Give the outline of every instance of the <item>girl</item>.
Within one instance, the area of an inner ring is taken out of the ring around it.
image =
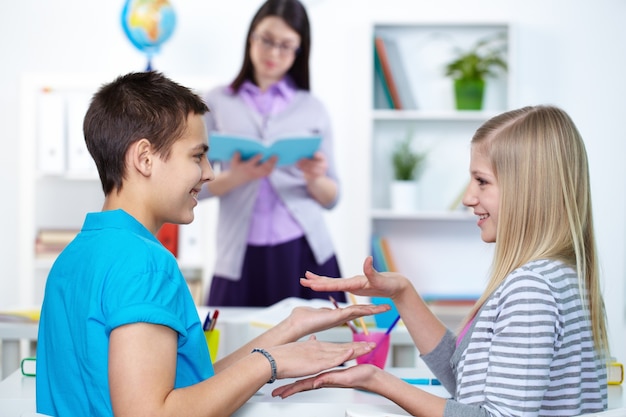
[[[276,167],[276,157],[260,163],[260,155],[243,162],[238,153],[227,163],[221,164],[221,171],[200,197],[220,197],[220,205],[217,238],[219,245],[217,260],[208,298],[208,305],[243,306],[268,306],[288,297],[313,298],[331,295],[339,301],[346,301],[344,292],[321,295],[299,285],[299,279],[307,269],[327,276],[341,276],[331,240],[323,218],[323,209],[331,209],[338,203],[339,189],[333,158],[332,135],[329,118],[323,105],[309,93],[309,74],[310,28],[305,8],[296,0],[267,0],[253,18],[247,37],[243,65],[235,80],[227,87],[221,87],[209,92],[205,99],[210,109],[206,119],[209,132],[217,131],[257,138],[260,142],[269,143],[279,137],[289,135],[321,135],[321,146],[312,159],[301,159],[296,165]]]
[[[384,395],[415,416],[570,416],[601,411],[607,408],[606,361],[609,357],[604,307],[600,290],[593,224],[587,157],[582,139],[573,122],[563,110],[549,106],[536,106],[510,111],[491,119],[478,129],[472,140],[470,170],[471,180],[462,202],[477,214],[482,240],[496,244],[490,279],[486,289],[470,313],[462,331],[455,337],[429,310],[407,278],[397,273],[379,273],[373,269],[371,257],[364,262],[364,275],[336,281],[309,272],[301,284],[316,290],[343,290],[366,296],[385,296],[393,299],[424,361],[452,395],[452,399],[439,398],[407,384],[374,366],[361,365],[342,371],[328,372],[275,390],[274,395],[286,397],[300,391],[324,387],[355,387]]]

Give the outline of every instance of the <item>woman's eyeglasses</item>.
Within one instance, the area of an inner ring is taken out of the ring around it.
[[[251,37],[252,40],[262,47],[263,50],[267,52],[271,52],[275,47],[278,51],[280,56],[285,56],[294,55],[298,53],[301,47],[286,43],[282,43],[276,42],[269,38],[263,35],[253,34]]]

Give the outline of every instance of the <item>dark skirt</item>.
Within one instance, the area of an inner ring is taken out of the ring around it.
[[[279,245],[271,246],[255,246],[247,245],[241,277],[237,282],[218,276],[213,276],[207,302],[209,306],[240,306],[263,307],[269,306],[289,297],[297,297],[305,299],[321,298],[326,300],[331,295],[339,302],[346,302],[345,292],[317,292],[302,286],[299,281],[307,270],[323,276],[334,277],[342,277],[335,255],[322,265],[318,265],[305,237],[303,237]]]

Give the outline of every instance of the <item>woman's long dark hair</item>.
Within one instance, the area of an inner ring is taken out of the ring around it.
[[[259,23],[263,19],[270,16],[275,16],[282,19],[295,31],[300,35],[301,43],[293,64],[288,73],[299,89],[306,90],[310,90],[309,79],[309,59],[311,42],[309,21],[306,10],[302,4],[297,0],[267,0],[260,8],[255,15],[250,25],[246,39],[246,43],[243,63],[239,73],[231,84],[234,91],[238,91],[242,84],[247,80],[255,82],[254,75],[254,69],[250,58],[251,36]]]

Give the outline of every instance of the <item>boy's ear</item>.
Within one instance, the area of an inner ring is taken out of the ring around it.
[[[154,154],[151,142],[144,138],[142,138],[131,145],[129,152],[131,166],[138,172],[145,176],[150,176],[153,162]]]

